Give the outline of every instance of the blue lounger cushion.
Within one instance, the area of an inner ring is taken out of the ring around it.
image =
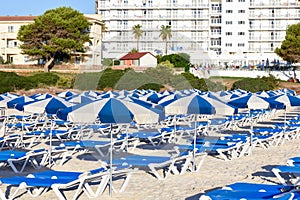
[[[51,178],[38,178],[30,177],[14,176],[16,177],[2,178],[1,177],[0,182],[4,184],[16,185],[20,185],[22,183],[26,183],[26,185],[34,187],[51,187],[52,184],[65,184],[77,179],[79,177],[75,178],[57,178],[56,176]]]
[[[135,155],[132,155],[128,156],[116,159],[113,159],[112,164],[114,165],[133,166],[137,166],[146,167],[151,163],[161,163],[172,160],[171,159],[171,157],[157,156],[149,156]],[[109,164],[109,161],[108,162]]]
[[[265,192],[249,191],[229,190],[224,190],[220,189],[218,190],[214,190],[205,194],[205,196],[211,197],[210,198],[210,200],[242,200],[240,199],[247,200],[256,200],[263,199],[273,199],[273,197],[278,195],[282,193],[283,192],[270,191],[272,192]],[[290,200],[295,194],[298,198],[299,196],[299,194],[295,193],[291,194],[287,194],[277,198],[275,199],[282,200]],[[205,199],[205,198],[200,197],[200,200]]]
[[[293,188],[294,187],[289,186],[277,185],[266,184],[250,183],[243,182],[239,182],[237,183],[231,184],[227,186],[226,187],[226,188],[234,190],[243,191],[255,191],[257,192],[262,191],[271,192],[273,191],[278,192],[283,191],[287,191]]]
[[[279,169],[282,173],[287,173],[300,174],[300,166],[279,166],[275,168]]]

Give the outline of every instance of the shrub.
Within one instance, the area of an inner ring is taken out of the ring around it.
[[[208,79],[199,78],[188,72],[184,72],[186,73],[181,74],[182,78],[178,77],[175,78],[176,81],[173,81],[173,84],[175,83],[175,85],[172,85],[174,88],[179,89],[184,89],[195,88],[204,91],[218,91],[226,89],[226,87],[220,83],[218,82],[216,83]],[[177,85],[176,83],[177,81]]]
[[[57,81],[59,78],[56,74],[50,73],[38,73],[31,76],[20,76],[15,73],[11,72],[0,72],[0,93],[9,92],[22,89],[27,90],[39,87],[41,85],[56,85]]]
[[[99,82],[100,79],[103,73],[103,72],[99,73],[82,73],[77,75],[76,78],[73,79],[72,88],[82,90],[95,90],[98,88]]]
[[[167,84],[171,82],[171,78],[172,78],[174,72],[172,68],[168,66],[162,65],[159,64],[158,66],[154,68],[150,68],[145,71],[145,74],[155,79],[156,81],[154,82],[161,84]]]
[[[57,81],[56,85],[58,88],[67,89],[73,88],[75,80],[76,80],[77,74],[69,73],[71,74],[67,73],[60,73],[56,75],[60,76],[59,77],[58,81]]]
[[[54,86],[56,85],[58,80],[59,80],[59,76],[56,74],[52,72],[50,73],[39,72],[41,73],[37,73],[32,76],[27,77],[29,80],[30,81],[37,84],[38,85],[42,84],[50,86]]]
[[[120,90],[124,89],[129,90],[137,89],[138,88],[142,87],[147,88],[152,87],[157,88],[157,86],[152,86],[151,84],[159,84],[155,78],[148,75],[144,73],[133,71],[135,70],[129,70],[131,71],[127,71],[118,81],[115,85],[115,89]],[[146,85],[150,84],[149,86]]]
[[[160,63],[168,60],[175,66],[173,67],[185,68],[185,67],[190,65],[190,56],[188,54],[184,53],[180,53],[176,54],[171,54],[160,57],[162,56],[160,56],[156,57],[158,58],[158,63]]]
[[[157,91],[161,91],[159,90],[165,87],[164,86],[160,84],[154,83],[148,83],[150,84],[146,84],[136,89],[143,89],[148,90],[149,89]]]
[[[22,79],[16,73],[12,72],[0,72],[0,91],[1,93],[10,92],[19,89],[23,89],[23,83],[21,82],[25,81],[24,82],[25,85],[26,83],[25,79],[23,80],[19,80]]]
[[[105,88],[114,88],[116,84],[123,75],[130,70],[132,70],[133,69],[119,70],[112,70],[111,68],[107,68],[102,72],[100,74],[99,80],[97,88],[99,90],[103,90]]]
[[[102,62],[102,65],[107,66],[112,66],[113,64],[113,59],[108,58],[104,58]]]
[[[259,78],[261,77],[255,78],[246,78],[235,82],[232,87],[231,89],[233,90],[238,89],[242,89],[247,91],[254,92],[264,91],[273,90],[277,87],[279,82],[278,81],[274,76],[269,76],[271,77],[265,77]]]

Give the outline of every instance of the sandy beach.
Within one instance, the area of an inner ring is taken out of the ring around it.
[[[133,174],[125,191],[121,193],[113,193],[110,197],[108,187],[103,194],[95,199],[109,199],[128,200],[126,199],[137,200],[170,199],[174,200],[181,199],[185,199],[189,200],[198,199],[205,191],[213,189],[237,182],[261,183],[274,184],[278,184],[278,181],[271,171],[274,166],[281,165],[285,165],[288,158],[300,155],[300,150],[299,145],[300,139],[296,139],[291,141],[287,141],[283,144],[276,147],[272,147],[268,149],[259,148],[255,148],[252,155],[244,156],[240,158],[228,161],[224,161],[218,157],[208,156],[205,159],[200,172],[188,172],[182,175],[171,175],[165,180],[159,180],[150,174],[140,170]],[[78,155],[69,160],[64,166],[55,166],[51,169],[57,170],[70,171],[86,171],[97,168],[101,165],[100,161],[88,155]],[[52,190],[48,192],[36,198],[31,197],[26,193],[21,195],[18,199],[58,199]],[[161,154],[161,150],[148,149],[144,150],[137,148],[134,153],[152,154],[150,155]],[[1,171],[1,176],[9,176],[13,174],[9,168]],[[71,199],[75,191],[71,190],[65,192],[67,199]],[[120,181],[115,181],[114,186],[118,189]],[[87,199],[87,196],[83,193],[79,199]],[[1,189],[5,189],[7,186],[1,186]],[[280,116],[282,120],[282,112]]]
[[[275,184],[279,183],[270,170],[277,165],[285,165],[288,158],[300,155],[299,140],[293,140],[295,141],[290,141],[283,145],[266,150],[262,149],[255,149],[252,156],[247,156],[236,160],[228,161],[221,160],[210,156],[207,157],[200,171],[193,173],[188,173],[181,175],[171,175],[165,180],[160,181],[149,174],[142,172],[137,173],[133,175],[124,193],[114,193],[110,197],[107,189],[103,195],[94,199],[117,199],[124,200],[131,199],[140,200],[144,199],[148,200],[159,199],[171,199],[175,200],[180,199],[194,200],[199,198],[200,194],[208,190],[224,186],[236,182],[266,183],[271,184]],[[90,168],[97,167],[94,162],[80,161],[74,159],[67,165],[58,168],[61,170],[65,170],[80,171],[84,168]],[[40,197],[32,199],[57,199],[52,190]],[[22,199],[31,199],[29,195],[25,194],[19,198]],[[73,192],[69,190],[66,194],[71,198]],[[79,199],[86,199],[87,197],[83,194]]]

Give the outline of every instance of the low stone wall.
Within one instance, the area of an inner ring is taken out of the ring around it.
[[[278,79],[286,81],[292,78],[300,79],[300,71],[268,71],[248,70],[200,70],[190,69],[190,72],[194,74],[196,76],[200,78],[209,78],[210,76],[223,77],[244,77],[255,78],[264,76],[268,76],[271,74]]]
[[[108,67],[89,65],[75,65],[70,64],[66,65],[56,65],[50,70],[56,72],[70,73],[74,73],[93,72],[98,72],[103,70],[107,68]],[[21,73],[27,73],[35,71],[37,72],[40,71],[44,71],[43,65],[0,65],[0,71],[12,72]]]

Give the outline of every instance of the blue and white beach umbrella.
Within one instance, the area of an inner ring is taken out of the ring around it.
[[[235,98],[229,101],[228,102],[229,105],[231,105],[235,106],[239,108],[257,109],[269,109],[270,107],[270,103],[266,100],[261,97],[258,96],[253,94],[247,94],[240,97]]]
[[[79,105],[59,111],[57,116],[62,119],[67,119],[68,121],[82,123],[90,123],[95,121],[98,117],[102,123],[108,123],[112,124],[117,123],[131,123],[133,120],[139,124],[152,123],[158,123],[161,119],[159,114],[140,105],[135,103],[114,98],[105,98],[107,99],[102,99],[89,103],[83,105]],[[110,168],[112,169],[112,142],[110,144]],[[112,184],[112,171],[110,169],[110,184]],[[110,135],[111,142],[113,139],[111,133]],[[111,185],[110,190],[110,194],[111,192],[112,187]]]
[[[0,108],[6,108],[7,106],[7,102],[11,101],[12,100],[14,99],[12,98],[4,95],[0,95]]]
[[[12,99],[19,97],[19,95],[17,94],[12,93],[8,92],[5,93],[0,95],[3,96],[1,95],[8,97]]]
[[[66,91],[57,93],[57,96],[63,98],[69,97],[78,94],[76,93],[68,90]]]
[[[32,98],[28,97],[24,95],[19,97],[18,97],[11,100],[7,102],[7,108],[13,108],[17,105],[16,104],[20,103],[31,102],[36,101]]]
[[[183,97],[165,106],[165,112],[167,115],[186,114],[210,114],[227,115],[231,115],[237,113],[237,109],[235,107],[228,105],[227,104],[217,100],[209,97],[205,95],[200,95],[194,94],[189,96]]]
[[[158,101],[157,104],[162,105],[160,106],[165,106],[173,102],[173,101],[177,101],[176,100],[181,98],[185,96],[175,93],[173,94],[172,94],[165,96]]]
[[[56,114],[59,109],[62,109],[68,107],[75,105],[74,104],[67,101],[62,98],[56,97],[53,96],[53,97],[41,100],[31,101],[33,102],[23,103],[17,104],[16,108],[21,111],[32,113],[42,114],[43,113],[52,114]]]
[[[136,103],[114,98],[105,98],[107,99],[102,99],[89,103],[68,108],[65,110],[61,110],[58,115],[59,118],[73,122],[84,123],[90,123],[95,121],[98,117],[102,123],[129,123],[133,121],[137,122],[138,124],[153,123],[158,123],[161,119],[161,115],[156,112],[146,108]]]
[[[279,95],[271,98],[272,99],[282,103],[288,107],[299,106],[300,106],[300,97],[287,94],[281,94],[283,95]]]
[[[82,94],[78,94],[76,95],[75,95],[65,98],[66,100],[67,101],[71,103],[75,103],[79,104],[84,103],[89,103],[97,99],[94,99],[96,98],[86,96]]]
[[[164,97],[165,96],[161,94],[156,92],[151,92],[141,97],[140,98],[140,99],[152,102],[153,103],[157,103],[160,99]]]

